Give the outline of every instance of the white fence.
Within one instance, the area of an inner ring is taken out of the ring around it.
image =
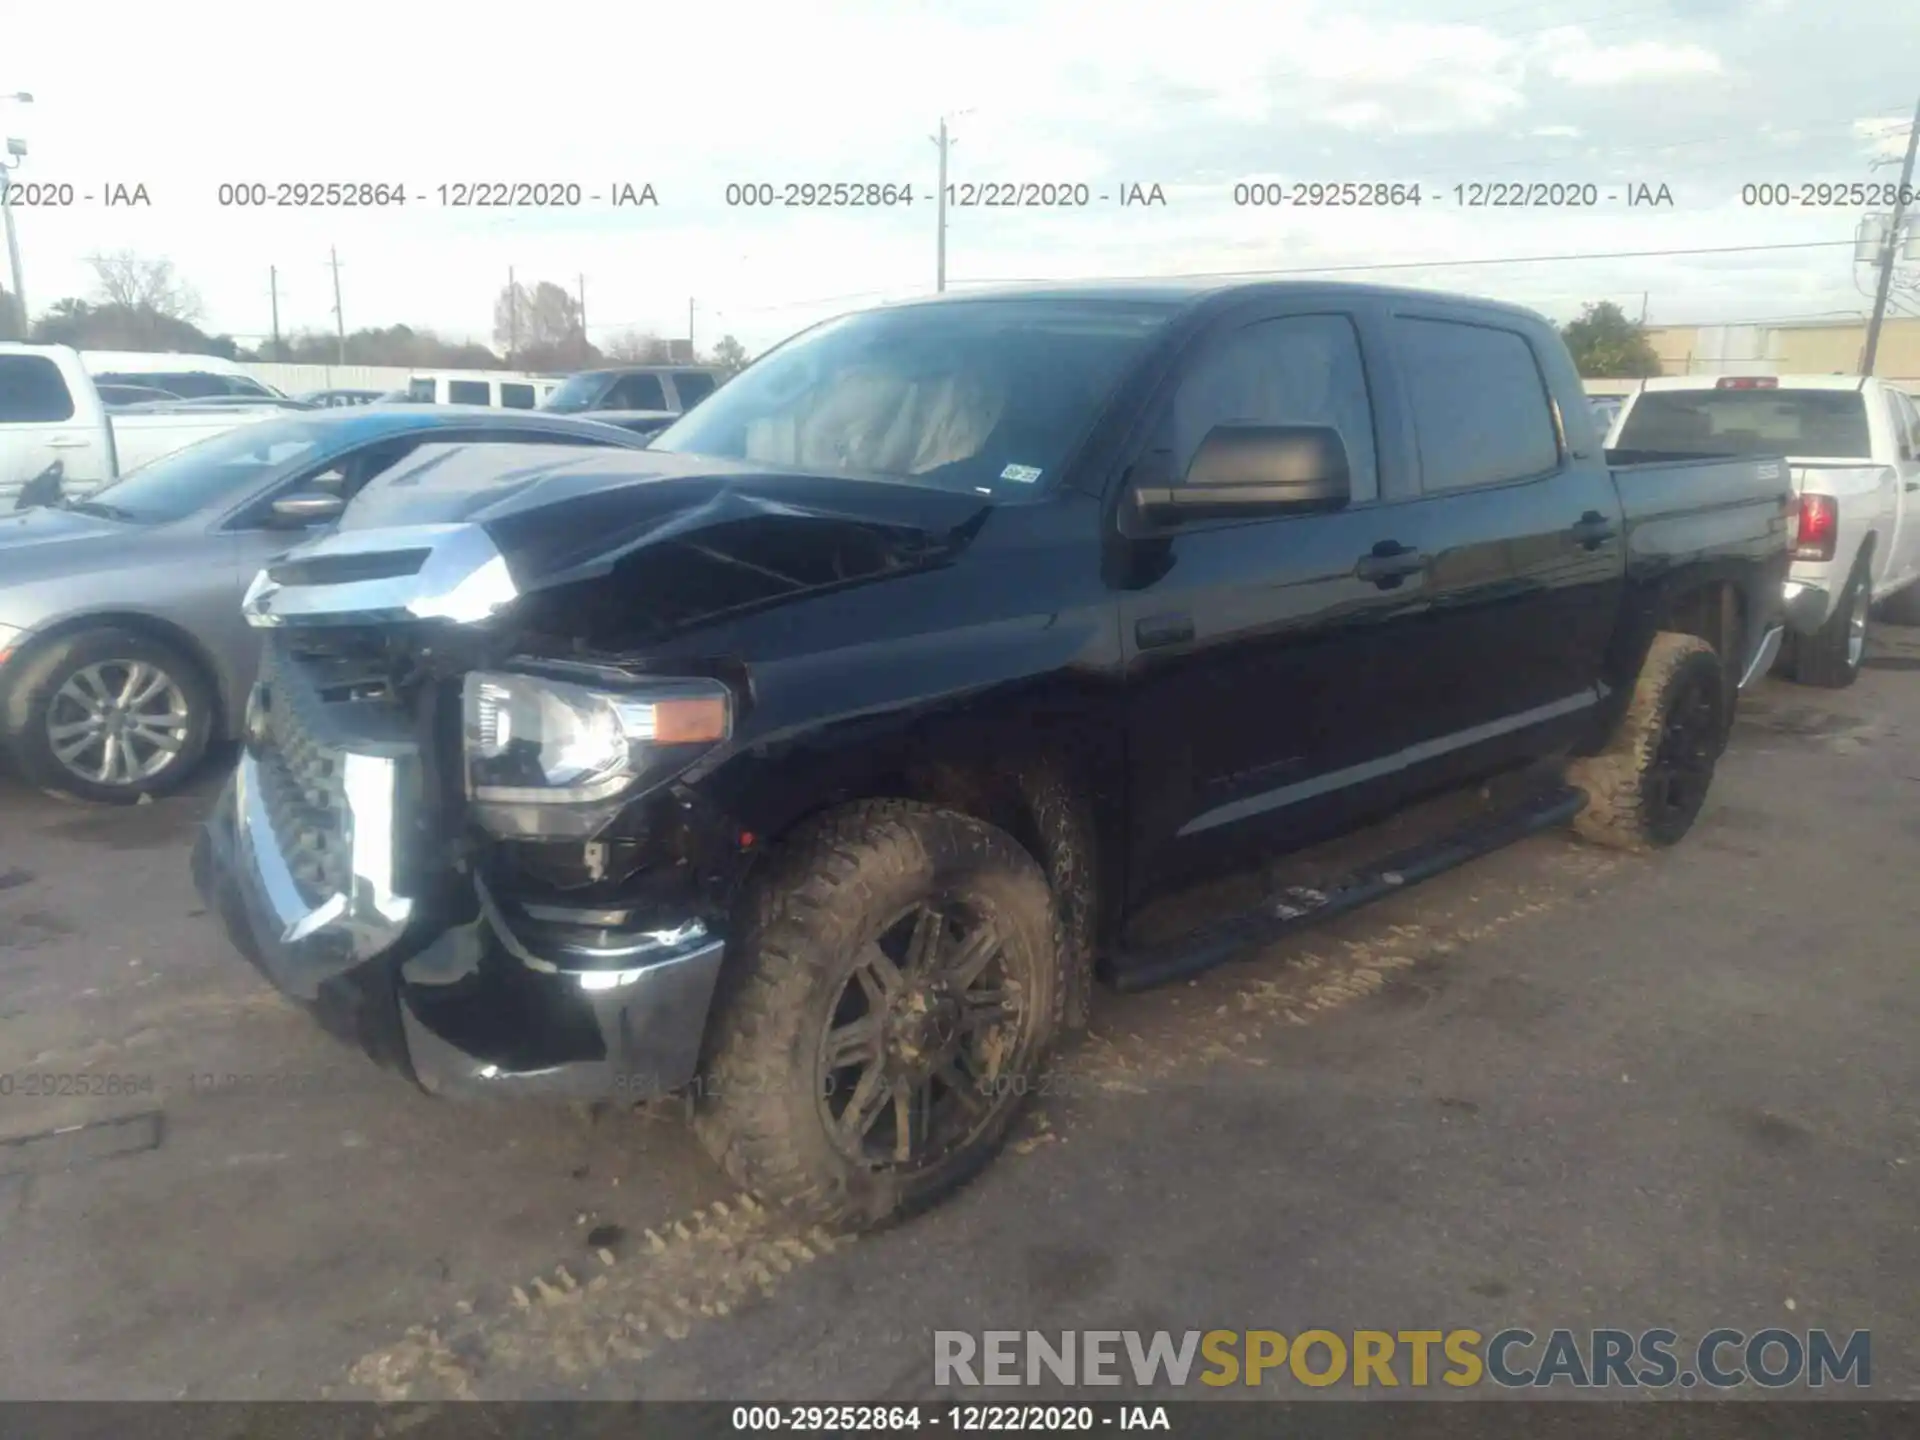
[[[372,389],[384,392],[404,388],[416,370],[408,367],[241,362],[239,368],[245,373],[290,395],[321,389]],[[529,380],[537,377],[528,373],[501,370],[467,371],[420,367],[418,373],[443,374],[458,377],[515,380]]]

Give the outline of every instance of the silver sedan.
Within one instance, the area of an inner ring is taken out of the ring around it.
[[[26,781],[89,800],[124,803],[171,789],[187,779],[213,739],[236,737],[258,661],[258,635],[243,622],[239,600],[264,562],[333,523],[360,487],[425,444],[580,444],[638,448],[645,440],[617,427],[562,415],[446,406],[394,406],[302,412],[254,422],[155,460],[89,496],[0,516],[0,747]]]

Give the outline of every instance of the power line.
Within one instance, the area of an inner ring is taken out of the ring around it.
[[[1468,267],[1475,266],[1653,258],[1801,250],[1853,246],[1854,240],[1841,240],[1676,248],[1648,250],[1381,262],[1277,269],[1189,272],[1154,275],[1088,277],[1080,281],[1055,277],[987,277],[953,282],[971,285],[997,285],[1141,282],[1307,275],[1370,271]]]

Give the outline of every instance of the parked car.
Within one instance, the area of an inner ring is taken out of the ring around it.
[[[249,580],[265,560],[332,521],[367,479],[429,442],[508,448],[525,444],[636,447],[641,443],[624,430],[558,417],[453,409],[396,408],[300,412],[227,432],[162,458],[86,498],[0,518],[0,743],[30,783],[92,800],[125,801],[166,791],[188,779],[210,739],[237,735],[256,665],[258,634],[241,620],[240,601]]]
[[[139,385],[161,389],[181,398],[233,397],[262,399],[283,398],[279,389],[247,375],[239,363],[216,356],[174,352],[128,352],[80,351],[81,361],[96,383]]]
[[[103,404],[111,408],[117,408],[159,401],[175,401],[183,398],[167,391],[145,385],[101,384],[95,382],[95,388]]]
[[[76,352],[67,347],[0,343],[0,513],[9,509],[22,486],[58,464],[65,494],[81,496],[146,462],[197,441],[278,412],[271,404],[203,409],[115,408],[111,414]]]
[[[725,377],[713,367],[638,365],[585,370],[568,377],[545,402],[542,408],[563,413],[619,411],[679,414],[689,410],[716,390]]]
[[[410,378],[405,394],[407,402],[422,404],[453,404],[515,409],[535,409],[557,389],[561,381],[536,377],[416,372]]]
[[[195,882],[241,952],[330,1026],[443,1095],[688,1096],[699,1133],[733,1178],[765,1198],[832,1225],[868,1225],[932,1202],[982,1168],[1040,1078],[1057,1032],[1083,1023],[1096,955],[1121,989],[1192,973],[1315,916],[1340,911],[1552,822],[1624,848],[1673,844],[1701,812],[1741,684],[1773,656],[1794,500],[1783,460],[1753,457],[1609,468],[1571,359],[1550,322],[1508,305],[1368,287],[1274,284],[1210,290],[1108,287],[938,298],[822,324],[759,360],[640,452],[558,457],[426,497],[377,481],[340,531],[263,567],[243,607],[268,638],[239,767],[195,845]],[[1178,940],[1140,945],[1123,925],[1156,890],[1256,853],[1344,831],[1434,790],[1549,767],[1514,807],[1320,892],[1291,891]]]
[[[639,435],[650,437],[662,432],[679,418],[678,412],[605,410],[577,411],[580,417],[618,426]]]
[[[305,392],[297,398],[309,405],[318,408],[334,408],[379,403],[384,397],[385,392],[373,389],[349,388],[336,388]]]
[[[1905,625],[1920,624],[1920,414],[1910,397],[1876,379],[1827,375],[1705,376],[1650,380],[1628,402],[1615,442],[1624,450],[1673,454],[1786,454],[1799,498],[1799,538],[1785,588],[1789,635],[1780,660],[1784,673],[1800,683],[1833,688],[1851,685],[1863,667],[1869,611],[1877,603],[1886,619]]]

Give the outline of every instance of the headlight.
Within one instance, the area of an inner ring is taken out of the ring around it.
[[[465,678],[463,700],[467,792],[478,803],[495,806],[592,804],[668,779],[732,733],[731,692],[716,682],[704,680],[647,680],[628,690],[608,690],[563,681],[497,672],[475,672]]]

